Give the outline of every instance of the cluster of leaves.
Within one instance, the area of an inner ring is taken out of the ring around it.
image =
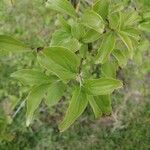
[[[30,91],[26,99],[27,110],[26,115],[26,124],[29,126],[34,117],[34,113],[43,99],[48,106],[50,107],[58,103],[58,102],[65,94],[68,88],[72,90],[72,96],[64,119],[59,126],[60,131],[66,130],[83,112],[89,103],[96,117],[100,117],[103,115],[110,115],[112,110],[111,105],[111,95],[114,90],[122,87],[122,82],[116,78],[117,69],[125,67],[129,59],[131,59],[136,56],[141,59],[141,54],[140,47],[138,46],[141,41],[142,34],[141,30],[148,31],[149,33],[149,12],[139,13],[131,3],[122,1],[116,3],[115,0],[112,4],[110,0],[97,0],[91,5],[88,8],[80,10],[80,0],[75,10],[68,0],[48,0],[46,6],[49,8],[64,14],[58,17],[58,21],[60,28],[53,33],[49,48],[44,48],[37,53],[37,59],[42,69],[23,69],[12,74],[12,76],[20,81],[25,85],[29,86]],[[0,43],[1,51],[15,52],[32,52],[29,48],[19,41],[7,36],[1,35],[0,38]]]

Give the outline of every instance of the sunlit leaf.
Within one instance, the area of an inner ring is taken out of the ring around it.
[[[65,82],[66,82],[71,79],[75,79],[76,77],[77,69],[79,66],[79,58],[74,53],[69,50],[62,47],[52,47],[45,49],[43,52],[39,53],[38,58],[39,63],[45,68],[57,76]]]
[[[65,116],[63,121],[61,122],[59,126],[59,130],[62,132],[64,131],[71,126],[78,117],[82,114],[86,107],[88,103],[87,97],[83,90],[79,88],[76,88],[71,99],[70,103]]]
[[[111,14],[122,11],[124,8],[124,3],[123,2],[119,2],[115,4],[111,4],[109,9],[110,13]]]
[[[91,29],[87,31],[83,37],[82,40],[84,43],[90,43],[95,41],[99,39],[101,35],[100,34],[100,33],[92,29]]]
[[[26,125],[29,126],[34,117],[34,113],[40,104],[42,100],[42,99],[45,95],[48,88],[48,84],[44,85],[46,84],[42,85],[41,85],[37,87],[34,87],[29,94],[27,98],[27,104],[26,119]]]
[[[108,60],[109,57],[111,53],[115,46],[116,39],[114,33],[110,33],[104,37],[100,47],[98,50],[97,59],[97,63],[103,63],[107,60]]]
[[[49,0],[46,2],[46,6],[51,9],[54,10],[58,11],[58,12],[67,14],[73,17],[76,17],[76,13],[75,10],[71,4],[68,0]]]
[[[61,16],[58,16],[59,23],[62,28],[69,32],[71,32],[71,27],[67,21],[60,15]]]
[[[144,22],[140,24],[138,25],[140,26],[138,26],[140,30],[147,32],[150,32],[150,21],[146,21],[148,22]]]
[[[85,81],[85,84],[84,84],[87,91],[90,95],[104,95],[111,94],[114,90],[119,88],[122,87],[122,82],[119,80],[114,79],[110,78],[101,78],[97,79],[90,79]]]
[[[133,57],[133,45],[132,41],[129,36],[125,34],[125,33],[120,31],[118,34],[120,38],[126,46],[128,49],[131,60]]]
[[[104,30],[104,22],[102,18],[102,17],[92,10],[88,10],[87,12],[86,10],[82,17],[82,20],[81,20],[84,25],[100,33],[102,33]]]
[[[102,64],[101,68],[101,72],[103,77],[114,78],[116,78],[116,72],[118,67],[116,63],[113,61],[107,61],[106,63]]]
[[[49,85],[47,92],[46,100],[46,104],[49,106],[52,106],[58,103],[58,102],[61,98],[63,95],[66,88],[66,85],[64,84],[60,81],[57,81]]]
[[[140,40],[140,33],[137,29],[129,27],[130,28],[126,28],[121,31],[123,33],[134,39],[138,41]]]
[[[120,18],[121,20],[120,15],[117,11],[116,13],[110,14],[109,17],[109,26],[110,28],[118,31],[119,29],[120,31],[120,22],[121,24],[120,20],[121,22]]]
[[[112,111],[111,100],[110,95],[103,95],[95,97],[95,100],[97,104],[101,110],[104,115],[110,115]]]
[[[122,67],[122,68],[126,66],[128,58],[126,58],[126,57],[122,51],[118,49],[114,49],[112,53],[114,57],[115,57],[118,62],[119,66]]]
[[[31,51],[30,48],[28,48],[25,44],[20,41],[13,38],[9,36],[4,35],[0,35],[0,50],[4,50],[14,53],[27,52]]]
[[[103,19],[106,19],[109,11],[109,0],[98,0],[93,6],[93,10],[99,14],[100,14],[100,17],[101,15]]]
[[[79,40],[83,37],[85,33],[84,28],[85,28],[82,24],[74,22],[72,25],[71,32],[73,37]]]
[[[19,81],[26,85],[38,85],[48,83],[50,83],[56,79],[56,77],[52,76],[48,76],[44,73],[36,70],[34,69],[22,69],[24,70],[20,70],[16,72],[15,71],[12,75],[11,73],[11,77],[18,79]]]
[[[72,37],[71,32],[70,33],[64,30],[57,30],[52,36],[51,44],[49,45],[54,46],[61,46],[65,48],[69,49],[74,52],[78,50],[79,50],[80,46],[81,46],[78,40]]]
[[[89,95],[87,97],[91,107],[93,110],[95,117],[96,118],[101,117],[102,116],[102,112],[100,107],[99,106],[97,102],[97,100],[95,100],[95,98],[93,96]]]

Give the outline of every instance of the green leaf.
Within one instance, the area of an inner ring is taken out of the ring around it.
[[[111,4],[109,10],[110,8],[110,14],[113,14],[117,12],[121,12],[124,8],[124,3],[123,2],[119,2],[116,4]]]
[[[101,117],[102,116],[102,112],[98,104],[97,103],[97,102],[94,98],[93,96],[89,95],[87,97],[91,107],[93,110],[95,117],[96,118]]]
[[[150,20],[150,11],[146,11],[148,12],[144,12],[142,17],[143,17],[144,20]]]
[[[49,0],[46,2],[46,6],[51,9],[54,10],[58,11],[58,12],[67,14],[73,17],[76,17],[76,13],[75,10],[71,4],[68,0]]]
[[[29,94],[27,98],[27,104],[26,119],[26,124],[28,127],[33,119],[34,113],[40,104],[42,100],[42,99],[45,95],[48,87],[48,84],[43,84],[45,85],[41,85],[37,87],[34,87]]]
[[[132,41],[128,35],[124,34],[125,33],[121,31],[119,32],[118,33],[118,34],[123,43],[125,44],[128,49],[131,60],[133,57],[133,46]]]
[[[67,30],[65,30],[59,29],[61,30],[56,30],[52,35],[52,37],[50,45],[52,46],[56,45],[54,46],[59,45],[60,45],[64,43],[65,41],[69,41],[71,38],[71,33],[66,31]]]
[[[146,22],[140,23],[138,27],[139,29],[146,32],[150,32],[150,21],[148,21]]]
[[[26,85],[32,85],[30,86],[34,85],[38,85],[43,84],[50,83],[56,79],[56,77],[52,76],[48,76],[44,73],[36,70],[34,69],[22,69],[24,70],[20,70],[11,74],[11,77],[18,79],[19,81]]]
[[[101,78],[97,79],[90,79],[85,81],[85,84],[84,84],[87,91],[90,95],[104,95],[111,94],[114,90],[119,88],[122,87],[122,82],[119,80],[114,79],[110,78]]]
[[[137,24],[140,18],[137,11],[133,10],[131,10],[131,11],[125,14],[124,18],[125,22],[124,21],[125,26],[131,26]]]
[[[71,30],[71,27],[67,21],[62,17],[64,16],[59,15],[58,18],[60,26],[66,31],[68,31],[70,34]]]
[[[103,33],[104,29],[105,25],[104,27],[104,22],[102,18],[102,17],[92,10],[89,10],[85,11],[85,12],[82,17],[82,20],[81,20],[84,25],[100,33]]]
[[[58,103],[58,102],[61,98],[66,88],[66,85],[64,84],[60,81],[57,81],[49,85],[47,92],[46,100],[46,104],[50,107]]]
[[[111,53],[115,46],[116,39],[114,33],[109,33],[109,34],[105,36],[103,40],[99,49],[98,48],[97,60],[98,58],[97,63],[103,63],[108,60]]]
[[[116,78],[116,71],[118,67],[116,63],[113,61],[107,61],[106,63],[102,64],[101,68],[101,72],[103,77],[114,78]]]
[[[69,49],[74,52],[77,52],[75,51],[79,50],[80,46],[81,46],[78,40],[72,37],[71,33],[68,32],[64,30],[57,30],[52,36],[52,38],[50,46],[61,46],[65,48]]]
[[[74,53],[69,50],[62,47],[52,47],[45,49],[43,52],[39,53],[38,58],[39,63],[45,68],[57,76],[65,82],[68,82],[68,80],[76,78],[77,70],[79,66],[79,58]]]
[[[88,44],[82,44],[80,50],[79,51],[81,58],[85,58],[86,56],[86,54],[88,50]]]
[[[102,16],[103,19],[106,19],[109,11],[109,0],[100,0],[96,2],[93,6],[93,10],[101,16]]]
[[[61,122],[59,126],[59,130],[62,132],[64,131],[71,126],[74,122],[83,112],[87,106],[88,102],[87,97],[83,90],[79,88],[76,88],[73,93],[73,95],[70,103],[65,116],[63,121]]]
[[[99,39],[101,35],[100,34],[100,33],[92,29],[91,29],[87,31],[82,39],[82,42],[87,43],[91,43]]]
[[[124,67],[126,66],[128,58],[126,58],[126,57],[122,51],[123,50],[115,49],[114,49],[112,53],[114,57],[115,57],[118,62],[119,66],[123,68]]]
[[[137,29],[129,27],[124,29],[121,31],[121,32],[136,40],[137,41],[141,40],[140,39],[140,33]]]
[[[18,52],[29,52],[30,50],[25,44],[20,41],[17,40],[9,36],[4,35],[0,35],[0,50],[4,50],[17,53]]]
[[[119,29],[120,31],[120,26],[119,28],[121,21],[121,19],[119,13],[115,13],[111,14],[107,17],[109,17],[109,26],[110,28],[118,31]]]
[[[71,30],[72,36],[77,39],[80,40],[84,35],[85,34],[84,27],[82,24],[74,22],[72,25]]]
[[[95,100],[97,104],[101,110],[104,115],[110,115],[112,111],[111,100],[110,95],[103,95],[95,97]]]
[[[72,52],[75,52],[78,51],[80,49],[81,45],[78,40],[74,38],[71,38],[71,39],[65,40],[63,41],[63,43],[60,44],[60,45],[57,45],[57,46],[61,46],[68,49],[70,49]],[[54,45],[53,45],[54,46]],[[55,46],[56,46],[56,45]]]

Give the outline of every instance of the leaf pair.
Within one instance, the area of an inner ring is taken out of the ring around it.
[[[96,118],[101,117],[104,113],[104,115],[108,115],[111,114],[112,110],[111,103],[110,95],[103,95],[94,97],[94,96],[89,95],[88,97],[90,105],[93,110],[94,114]]]
[[[98,13],[99,13],[99,7],[100,6],[95,5],[93,9],[94,10],[89,10],[84,13],[81,19],[81,23],[87,27],[95,31],[96,32],[98,32],[96,38],[97,36],[97,39],[104,30],[104,22],[102,18]],[[55,10],[59,12],[67,14],[73,17],[75,17],[77,16],[75,10],[71,4],[66,0],[48,0],[46,4],[47,4],[48,8]],[[79,24],[75,22],[74,21],[71,31],[73,35],[73,37],[79,40],[84,34],[83,30],[85,29]],[[68,26],[65,21],[61,18],[61,23],[63,23],[63,27],[65,24],[65,28],[66,30],[66,26],[68,31]],[[107,14],[105,12],[104,15],[102,13],[102,16],[104,16]],[[106,8],[105,7],[101,9],[103,10],[102,11]],[[64,41],[61,37],[61,41]],[[78,43],[74,41],[76,44]],[[57,46],[55,45],[53,44],[53,46]],[[65,39],[66,43],[67,41]],[[64,43],[63,47],[65,45]],[[106,7],[106,2],[105,5]],[[97,4],[99,5],[99,3]],[[98,34],[99,32],[100,34]],[[56,36],[55,34],[54,36]],[[87,35],[86,37],[88,37]],[[84,39],[83,41],[85,41]],[[72,43],[73,45],[73,42]],[[70,45],[71,47],[71,44]]]
[[[48,76],[40,71],[27,69],[23,69],[12,74],[11,76],[17,79],[23,83],[23,84],[32,86],[31,90],[28,95],[26,100],[27,102],[26,120],[26,124],[28,127],[34,117],[34,113],[40,104],[43,98],[46,98],[46,104],[48,104],[48,106],[52,106],[56,104],[61,98],[63,94],[66,87],[61,81],[59,81],[57,77],[53,76]]]
[[[92,103],[90,103],[95,115],[95,117],[100,117],[102,115],[107,115],[111,114],[112,110],[111,101],[111,93],[109,93],[106,95],[94,96],[92,99]],[[111,60],[108,61],[101,65],[101,76],[105,78],[110,78],[109,81],[110,79],[115,80],[116,76],[116,72],[118,68],[118,66],[114,60],[109,61]],[[113,84],[114,84],[114,86],[116,81],[116,85],[117,85],[117,81],[118,83],[119,84],[119,82],[116,80]],[[121,87],[121,83],[120,81],[120,87]],[[118,84],[118,86],[119,88],[119,86]]]
[[[74,122],[83,112],[87,106],[88,102],[90,103],[91,107],[92,107],[96,117],[98,117],[103,113],[105,114],[112,111],[111,110],[110,99],[107,99],[107,96],[105,96],[99,97],[99,95],[103,95],[112,93],[115,89],[120,88],[122,85],[121,81],[109,78],[102,78],[98,79],[92,79],[86,80],[83,86],[84,87],[76,87],[76,88],[73,93],[70,103],[63,121],[60,123],[59,128],[62,133],[64,131],[71,126]],[[95,100],[94,97],[98,97],[101,99],[99,99]]]
[[[33,119],[34,115],[34,113],[40,104],[43,98],[47,99],[46,100],[46,103],[49,107],[54,105],[57,104],[57,103],[61,98],[66,88],[66,87],[63,83],[59,81],[55,81],[54,83],[48,84],[43,84],[32,88],[32,89],[29,94],[27,98],[27,104],[26,119],[27,117],[26,122],[26,124],[28,127]]]
[[[79,59],[76,54],[75,54],[69,50],[65,48],[61,47],[52,47],[45,49],[43,52],[39,53],[38,58],[39,63],[46,69],[52,73],[53,74],[60,78],[62,81],[67,82],[72,79],[75,79],[77,74],[77,72],[79,65]]]

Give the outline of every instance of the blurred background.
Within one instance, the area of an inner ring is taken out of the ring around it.
[[[36,63],[34,54],[14,55],[7,55],[4,53],[0,53],[0,150],[59,150],[134,150],[149,150],[150,148],[150,89],[150,71],[149,44],[150,34],[145,34],[148,39],[143,45],[142,57],[140,57],[134,61],[130,61],[125,69],[119,71],[118,76],[123,80],[125,84],[124,88],[115,93],[112,101],[113,109],[113,115],[105,117],[95,120],[91,109],[87,108],[83,115],[78,119],[72,127],[63,133],[59,133],[57,125],[61,120],[66,109],[66,102],[60,102],[56,107],[49,108],[42,104],[37,113],[34,123],[27,129],[25,125],[25,108],[21,109],[17,114],[13,116],[14,112],[23,100],[18,98],[27,96],[25,95],[20,95],[26,91],[26,88],[21,86],[18,82],[10,78],[10,74],[19,69],[36,67],[37,63]],[[44,47],[49,45],[52,34],[56,28],[57,21],[57,15],[52,11],[45,7],[45,0],[0,0],[0,34],[5,34],[21,40],[33,48]],[[139,5],[145,9],[150,9],[150,0],[135,0]]]

